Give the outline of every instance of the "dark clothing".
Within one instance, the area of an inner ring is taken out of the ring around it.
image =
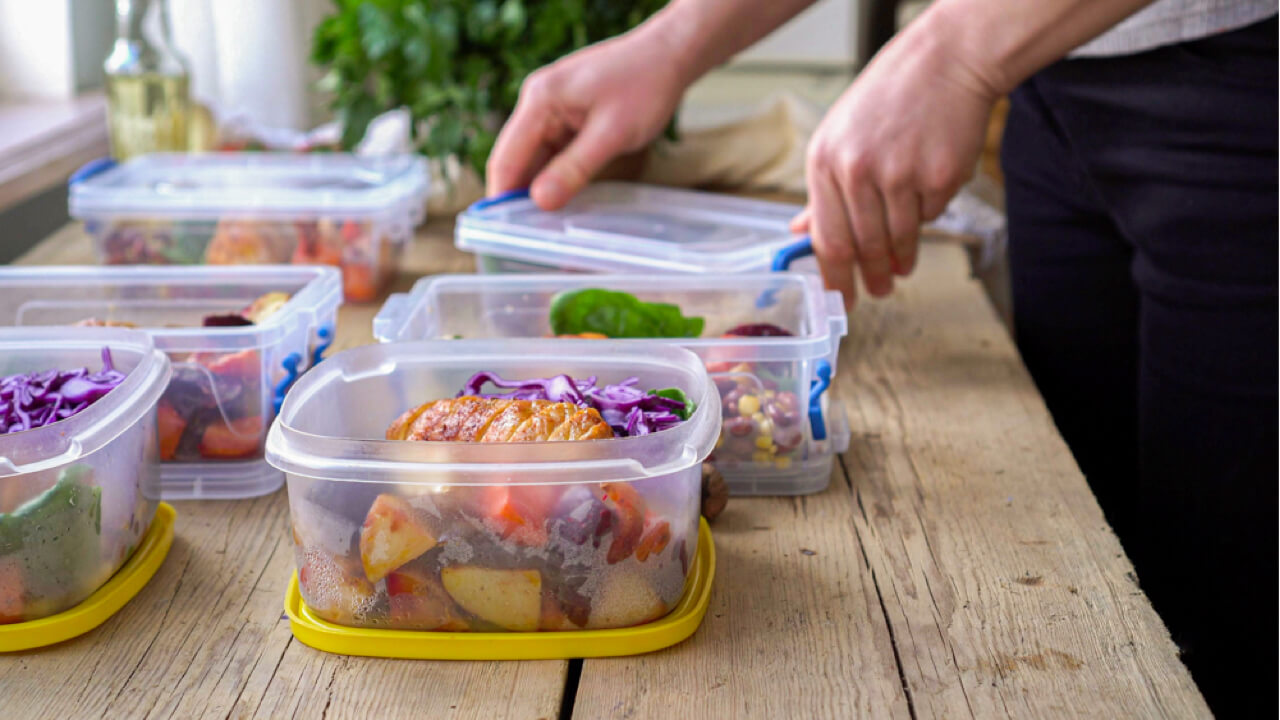
[[[1139,582],[1168,626],[1211,707],[1219,717],[1275,717],[1276,709],[1278,414],[1278,275],[1280,240],[1278,173],[1277,23],[1275,18],[1240,30],[1130,56],[1060,61],[1029,80],[1013,94],[1002,151],[1006,179],[1016,340],[1025,361],[1105,513],[1136,565]]]

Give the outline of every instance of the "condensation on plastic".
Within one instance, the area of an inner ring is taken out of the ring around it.
[[[58,326],[62,333],[74,332],[68,326],[87,318],[133,322],[153,338],[156,347],[173,357],[174,372],[209,377],[206,365],[213,359],[248,350],[259,353],[258,377],[248,381],[259,389],[258,409],[264,434],[274,414],[274,393],[287,374],[285,362],[294,353],[300,358],[298,371],[308,370],[316,350],[331,338],[342,296],[341,279],[337,268],[311,266],[169,267],[110,267],[44,267],[0,268],[0,326]],[[161,496],[165,499],[237,499],[270,493],[282,486],[284,476],[259,457],[255,459],[199,462],[164,462],[161,466]],[[260,325],[208,328],[199,326],[205,315],[238,312],[260,295],[276,291],[291,293],[290,301]],[[220,384],[210,377],[208,383],[221,410]],[[199,352],[203,363],[191,357]]]
[[[677,304],[686,315],[704,316],[706,323],[702,338],[615,341],[631,345],[657,342],[689,348],[714,370],[713,379],[737,379],[758,384],[749,371],[730,369],[743,363],[756,367],[767,364],[781,389],[806,399],[820,361],[826,361],[835,372],[840,341],[848,330],[848,317],[837,293],[824,290],[816,276],[793,273],[755,273],[716,277],[681,275],[442,275],[420,279],[409,294],[392,294],[374,320],[373,336],[384,343],[460,336],[470,339],[497,338],[535,338],[549,335],[549,308],[556,293],[577,288],[600,287],[631,293],[645,301]],[[717,464],[734,494],[795,495],[820,491],[828,485],[833,454],[846,450],[849,430],[839,403],[822,403],[828,432],[826,441],[815,441],[807,431],[804,444],[781,468],[776,461],[725,460],[717,450]],[[792,330],[794,337],[720,337],[726,331],[740,324],[767,322]],[[767,290],[776,298],[770,307],[758,308],[756,300]]]

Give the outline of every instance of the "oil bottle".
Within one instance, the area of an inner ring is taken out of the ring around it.
[[[104,64],[108,105],[108,118],[112,156],[119,162],[143,153],[165,151],[184,151],[188,149],[188,125],[191,112],[188,63],[174,50],[170,37],[167,0],[116,0],[117,36],[111,53]]]

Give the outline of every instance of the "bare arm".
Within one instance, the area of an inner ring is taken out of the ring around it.
[[[675,0],[642,25],[621,36],[587,47],[531,74],[523,84],[517,106],[499,136],[487,166],[487,190],[491,194],[529,185],[533,199],[546,209],[562,206],[614,157],[643,148],[663,129],[688,86],[705,72],[761,38],[814,1],[807,0]]]
[[[989,114],[996,99],[1038,70],[1148,4],[1151,0],[939,0],[880,52],[828,112],[810,142],[805,163],[809,205],[792,224],[793,231],[811,233],[826,285],[841,291],[850,305],[856,296],[855,267],[870,295],[885,296],[893,290],[893,275],[906,275],[914,267],[920,224],[937,216],[974,170]]]

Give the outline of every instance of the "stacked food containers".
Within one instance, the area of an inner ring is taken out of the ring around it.
[[[97,161],[78,171],[70,180],[70,216],[84,221],[104,264],[221,265],[260,264],[323,264],[341,267],[346,298],[355,302],[373,301],[391,276],[403,248],[424,216],[429,177],[424,159],[408,155],[368,158],[345,154],[220,153],[199,155],[161,154],[138,157],[118,166],[109,160]]]
[[[838,293],[823,290],[817,276],[795,273],[753,273],[721,276],[666,275],[463,275],[422,278],[409,294],[392,295],[374,321],[374,336],[383,343],[448,338],[534,338],[552,335],[551,314],[556,298],[577,290],[597,288],[626,293],[644,302],[672,304],[683,314],[703,319],[700,337],[659,339],[655,342],[684,346],[700,356],[719,390],[724,429],[712,457],[734,494],[794,495],[816,492],[827,486],[835,454],[846,450],[849,432],[841,404],[827,402],[826,390],[836,369],[839,344],[847,330],[847,316]],[[749,336],[750,328],[767,324],[790,335]],[[640,356],[644,345],[655,340],[620,340]],[[609,306],[588,311],[611,312]]]
[[[85,331],[75,324],[125,324],[144,329],[172,361],[172,375],[159,402],[160,491],[165,499],[233,499],[266,494],[281,486],[284,477],[263,460],[262,445],[269,425],[286,391],[301,373],[318,361],[332,339],[342,292],[338,269],[320,266],[206,267],[0,267],[0,326],[61,326],[68,333]],[[236,316],[265,295],[273,298],[274,312],[252,325]],[[234,325],[202,327],[208,317],[228,316]]]
[[[710,548],[699,548],[701,462],[715,445],[720,423],[717,392],[698,356],[672,345],[501,339],[405,342],[362,347],[337,354],[303,377],[289,394],[267,440],[267,459],[287,474],[301,602],[290,604],[295,635],[328,650],[405,657],[565,657],[564,653],[623,654],[644,646],[608,633],[627,626],[660,624],[686,594],[686,580]],[[562,375],[614,384],[634,377],[640,388],[678,388],[694,406],[686,421],[657,433],[576,442],[403,442],[386,439],[389,424],[407,410],[433,400],[453,398],[481,370],[515,380]],[[562,640],[505,642],[492,636],[499,633],[526,634],[553,629]],[[686,633],[654,641],[669,644],[692,632],[705,609],[705,596],[695,617],[684,617]]]
[[[104,365],[125,375],[105,395],[63,420],[0,433],[0,652],[56,642],[84,631],[109,616],[119,604],[66,621],[57,618],[96,594],[142,546],[149,549],[146,577],[132,577],[134,590],[144,584],[165,552],[144,541],[156,515],[160,476],[156,435],[157,405],[170,377],[170,362],[146,334],[128,329],[81,328],[71,332],[54,328],[0,328],[0,378],[85,369],[94,374]],[[0,393],[0,404],[30,402],[31,386],[19,390],[26,398]],[[58,408],[76,401],[60,396]],[[63,384],[63,394],[73,392]]]

